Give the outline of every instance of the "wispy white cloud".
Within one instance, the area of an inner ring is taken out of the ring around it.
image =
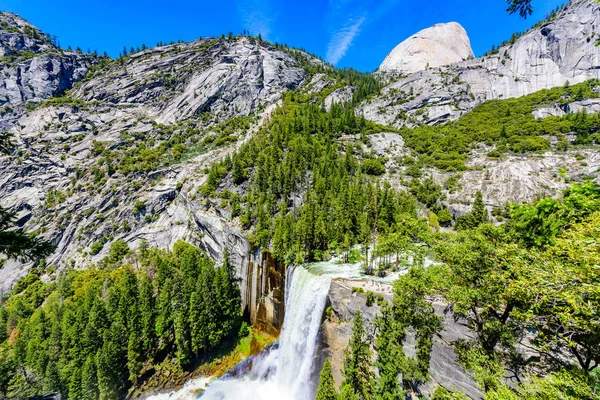
[[[346,26],[344,26],[338,31],[334,33],[328,45],[326,60],[332,64],[337,64],[344,56],[351,45],[355,37],[359,34],[361,26],[362,26],[365,20],[365,16],[359,17],[361,18],[349,20]]]
[[[354,40],[364,28],[378,20],[401,0],[383,0],[374,6],[374,0],[329,0],[328,23],[330,25],[331,35],[327,51],[326,60],[335,65],[343,58],[352,45]]]
[[[249,30],[251,34],[256,35],[260,34],[264,39],[269,40],[272,31],[271,26],[273,25],[275,14],[269,0],[253,0],[245,1],[241,0],[236,2],[237,11],[240,16],[244,29]]]

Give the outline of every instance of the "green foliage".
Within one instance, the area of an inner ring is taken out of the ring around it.
[[[410,265],[418,266],[423,264],[427,249],[423,244],[429,240],[429,235],[430,231],[427,225],[427,221],[423,219],[418,219],[411,215],[402,215],[398,217],[401,222],[394,226],[390,233],[386,235],[381,235],[378,239],[377,245],[375,249],[375,254],[380,260],[388,261],[382,267],[388,267],[392,264],[393,269],[397,270],[401,266],[406,266]]]
[[[600,275],[597,270],[600,263],[600,212],[594,212],[582,221],[563,231],[540,252],[529,250],[536,256],[532,262],[514,267],[519,267],[518,279],[510,287],[509,293],[520,301],[521,305],[518,310],[518,318],[539,331],[534,341],[543,351],[555,351],[562,348],[574,357],[583,371],[590,372],[600,364],[600,325],[597,321],[597,313],[600,308]]]
[[[442,190],[441,186],[437,185],[431,177],[421,180],[414,178],[411,180],[409,189],[411,193],[422,203],[426,206],[431,209],[435,207],[439,201],[446,199],[442,194]]]
[[[473,345],[463,340],[459,340],[454,346],[458,355],[458,361],[466,370],[470,372],[477,383],[486,392],[496,390],[502,386],[501,381],[505,374],[504,366],[503,366],[499,355],[483,349],[477,345]]]
[[[357,311],[354,318],[353,334],[350,340],[349,348],[345,352],[345,358],[343,374],[344,378],[342,385],[342,393],[344,393],[344,387],[350,388],[353,394],[357,400],[368,400],[372,398],[373,394],[373,383],[374,375],[371,364],[371,355],[370,344],[367,338],[367,334],[364,327],[361,312]]]
[[[516,231],[527,246],[542,246],[552,242],[553,238],[559,234],[563,229],[582,220],[587,215],[600,209],[600,187],[591,181],[580,185],[576,185],[565,191],[562,201],[550,198],[542,199],[533,204],[514,205],[511,212]]]
[[[142,267],[135,272],[130,265],[119,266],[123,255],[129,251],[123,241],[115,241],[111,247],[111,253],[107,258],[110,268],[82,270],[68,270],[62,273],[57,284],[42,284],[36,274],[25,279],[0,308],[0,332],[7,333],[0,337],[0,396],[23,397],[57,390],[66,399],[122,399],[148,368],[167,359],[176,358],[181,369],[189,368],[200,354],[221,345],[227,340],[237,340],[241,318],[241,298],[227,255],[222,266],[215,268],[212,261],[194,246],[181,242],[176,243],[172,252],[150,249],[136,263]]]
[[[550,374],[544,377],[532,376],[521,384],[515,390],[505,386],[486,394],[485,400],[528,400],[551,399],[573,400],[586,399],[593,399],[597,394],[590,383],[590,379],[576,370],[563,370]]]
[[[111,243],[109,255],[108,255],[106,260],[104,260],[104,263],[108,263],[110,265],[120,265],[120,264],[124,257],[130,254],[130,249],[126,243],[122,238]]]
[[[90,255],[95,255],[99,253],[103,248],[106,240],[105,238],[101,238],[101,239],[93,243],[90,247]]]
[[[403,383],[410,381],[411,372],[414,370],[414,362],[406,357],[403,350],[402,343],[405,338],[405,332],[395,319],[389,305],[384,305],[382,309],[382,314],[376,322],[379,329],[379,334],[377,335],[375,347],[377,352],[376,366],[379,372],[379,376],[376,382],[375,388],[375,392],[378,399],[395,400],[399,400],[404,398],[406,392],[399,382],[399,375],[402,374],[403,378]]]
[[[192,119],[177,125],[166,125],[153,123],[153,129],[150,134],[146,135],[124,131],[121,136],[119,146],[108,149],[104,146],[93,146],[94,152],[101,155],[95,168],[102,168],[103,165],[110,166],[124,175],[128,175],[138,172],[147,172],[154,171],[161,167],[184,161],[196,155],[226,144],[237,141],[239,136],[244,133],[250,128],[256,117],[249,116],[245,117],[237,116],[228,119],[222,123],[203,131],[199,129],[200,123]]]
[[[385,350],[378,351],[381,386],[389,388],[384,391],[394,393],[394,376],[411,377],[401,355],[386,361],[387,355],[398,351],[391,343],[402,344],[405,326],[413,326],[417,333],[429,324],[423,316],[434,315],[426,298],[434,294],[443,297],[451,314],[464,320],[474,334],[474,339],[454,342],[460,362],[472,375],[490,399],[557,398],[559,392],[566,398],[587,398],[597,383],[593,374],[600,362],[600,325],[597,321],[597,311],[600,307],[599,282],[597,267],[600,263],[600,215],[597,185],[587,183],[570,187],[562,200],[543,199],[533,204],[516,206],[505,225],[497,227],[486,223],[451,234],[437,234],[431,242],[441,265],[433,265],[425,269],[414,267],[396,282],[393,313],[383,310],[382,315],[385,320],[380,327],[379,346]],[[520,371],[533,367],[544,371],[538,376],[530,376],[514,388],[506,387],[504,381],[507,367]],[[516,345],[526,331],[536,332],[530,342],[540,353],[540,360],[525,360],[516,350]],[[435,398],[460,398],[461,394],[438,389]],[[422,351],[422,360],[428,360],[427,344],[421,349],[417,348],[417,356]],[[424,365],[412,370],[425,374]],[[567,354],[578,366],[565,362]],[[542,235],[544,240],[537,242],[531,239]]]
[[[44,107],[49,107],[51,106],[56,107],[69,106],[73,108],[85,108],[87,104],[86,102],[78,98],[71,97],[67,95],[63,96],[53,97],[45,101],[41,106]]]
[[[392,229],[400,220],[400,215],[416,215],[415,205],[412,196],[394,191],[389,184],[376,184],[362,170],[352,145],[342,147],[339,138],[344,134],[368,134],[386,129],[354,115],[354,109],[334,105],[328,113],[315,104],[309,104],[305,95],[297,92],[285,93],[284,105],[272,114],[271,121],[229,158],[209,169],[206,183],[200,189],[201,195],[212,196],[221,194],[223,183],[243,184],[246,195],[239,198],[239,209],[237,199],[231,202],[245,229],[253,229],[252,241],[259,246],[272,249],[277,260],[292,261],[321,259],[331,248],[347,251],[355,244],[371,241],[374,229],[384,232]],[[302,195],[302,203],[293,199]]]
[[[432,400],[467,400],[470,398],[461,392],[451,392],[445,388],[441,386],[439,386],[435,391],[432,396]]]
[[[137,215],[144,211],[145,211],[146,204],[145,200],[138,200],[134,203],[133,212],[136,216]]]
[[[3,154],[9,154],[10,150],[14,145],[10,133],[6,130],[0,130],[0,153]]]
[[[443,208],[437,212],[438,221],[441,226],[445,227],[449,227],[453,220],[453,216],[447,208]]]
[[[327,358],[320,373],[319,384],[317,389],[316,400],[338,400],[339,396],[336,390],[331,365]]]
[[[401,131],[407,145],[418,153],[422,162],[446,171],[457,171],[464,170],[468,154],[476,143],[496,144],[497,156],[503,151],[509,150],[515,153],[542,152],[550,149],[550,142],[541,136],[560,136],[572,132],[577,135],[576,143],[596,143],[597,133],[600,128],[600,117],[596,114],[575,113],[560,117],[550,117],[536,120],[532,113],[537,108],[556,103],[562,104],[578,100],[598,97],[598,93],[593,91],[600,83],[596,79],[575,85],[542,90],[526,96],[510,99],[488,101],[476,107],[456,121],[433,127],[425,125],[410,129],[405,127]]]
[[[436,283],[437,290],[450,303],[455,314],[466,318],[468,325],[473,329],[482,348],[489,354],[493,353],[496,345],[511,345],[518,333],[514,325],[514,310],[519,302],[505,291],[507,287],[515,279],[516,271],[512,271],[515,264],[527,263],[530,257],[525,250],[512,245],[504,245],[505,239],[501,229],[488,225],[481,225],[476,230],[463,231],[443,239],[437,247],[440,260],[446,264]]]
[[[45,206],[47,209],[52,208],[64,202],[66,199],[65,195],[59,190],[55,188],[51,188],[48,192],[47,196],[46,197]]]
[[[9,258],[17,258],[21,260],[28,261],[38,260],[52,254],[55,248],[53,244],[37,237],[31,234],[26,233],[23,229],[16,228],[14,224],[15,220],[15,215],[0,207],[0,244],[0,253],[5,255]]]
[[[386,171],[385,167],[380,160],[376,159],[366,159],[362,162],[361,167],[363,172],[368,175],[378,176],[383,175]]]
[[[409,273],[403,276],[394,283],[393,316],[399,336],[403,338],[405,330],[411,327],[415,330],[417,342],[417,355],[416,360],[407,360],[402,372],[404,381],[423,381],[427,380],[433,336],[441,330],[441,318],[435,315],[433,307],[426,301],[425,297],[433,293],[432,287],[436,270],[433,266],[426,270],[422,267],[417,266],[410,269]]]
[[[456,230],[474,229],[481,225],[489,222],[489,214],[484,204],[482,194],[479,190],[476,195],[472,210],[468,213],[464,215],[458,217],[456,221]]]

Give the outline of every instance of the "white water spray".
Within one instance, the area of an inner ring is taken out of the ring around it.
[[[205,393],[201,396],[202,400],[309,400],[313,398],[315,388],[310,384],[317,344],[317,338],[325,305],[331,277],[326,275],[316,275],[301,267],[288,270],[284,321],[278,348],[272,351],[265,357],[256,361],[250,372],[241,377],[216,381],[208,387]]]
[[[278,348],[255,358],[251,370],[236,378],[224,378],[210,382],[201,396],[189,389],[198,390],[204,388],[197,385],[179,391],[148,398],[148,400],[160,400],[167,399],[188,400],[200,398],[204,400],[313,400],[315,393],[311,380],[313,372],[318,334],[329,288],[332,278],[344,278],[354,280],[366,279],[382,282],[392,282],[402,272],[397,272],[390,276],[383,278],[365,276],[360,263],[344,264],[334,261],[314,263],[294,268],[289,268],[286,281],[285,317]]]

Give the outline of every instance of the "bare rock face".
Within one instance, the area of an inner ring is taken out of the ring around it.
[[[478,191],[482,192],[484,201],[490,211],[494,208],[499,208],[504,206],[506,202],[522,203],[545,197],[555,197],[569,187],[569,182],[578,181],[588,179],[598,182],[600,178],[597,172],[600,167],[600,154],[594,149],[579,149],[566,152],[550,151],[542,155],[510,156],[503,159],[495,159],[487,157],[485,151],[478,151],[472,155],[469,164],[470,170],[461,173],[457,189],[451,192],[446,191],[446,205],[454,215],[461,215],[469,211]],[[441,174],[435,171],[430,171],[432,176],[439,184],[443,185],[452,173]],[[551,142],[556,139],[551,137]]]
[[[24,51],[35,53],[46,51],[53,49],[54,47],[49,38],[39,30],[17,15],[9,12],[0,14],[0,56],[3,57],[17,55]]]
[[[488,56],[464,61],[448,66],[418,71],[394,81],[384,88],[380,96],[370,99],[356,109],[358,113],[375,122],[391,126],[412,126],[423,123],[435,125],[454,120],[486,100],[520,97],[543,89],[600,78],[600,46],[595,46],[600,37],[600,4],[593,0],[573,0],[552,17],[521,36],[511,40]]]
[[[334,378],[338,386],[343,380],[342,372],[344,365],[345,351],[352,336],[353,318],[357,311],[361,312],[367,333],[373,341],[376,335],[375,321],[380,312],[379,306],[375,304],[369,307],[366,302],[366,295],[352,292],[350,285],[341,280],[334,280],[331,284],[328,294],[327,304],[330,309],[330,316],[324,320],[321,326],[319,341],[319,351],[316,371],[320,370],[326,358],[330,360],[332,366]],[[415,388],[417,395],[423,398],[430,399],[438,386],[442,386],[453,391],[462,391],[472,399],[483,399],[483,394],[471,376],[458,364],[456,355],[452,343],[459,339],[468,339],[473,337],[473,333],[465,326],[465,321],[455,319],[444,312],[447,305],[440,303],[432,303],[437,315],[443,318],[442,324],[443,330],[434,337],[429,370],[431,379]],[[416,357],[416,338],[414,332],[409,330],[403,346],[404,353],[409,357]],[[387,301],[391,299],[391,295],[384,295]]]
[[[90,75],[77,57],[88,58],[80,52],[61,52],[50,43],[25,61],[19,57],[0,71],[0,98],[6,99],[4,118],[0,122],[11,131],[19,151],[9,156],[0,156],[0,205],[16,212],[19,226],[34,231],[57,245],[56,252],[47,259],[58,271],[68,266],[79,268],[98,262],[108,253],[111,241],[122,239],[134,250],[143,239],[160,248],[170,248],[180,238],[204,248],[219,263],[225,247],[229,249],[231,260],[242,282],[242,295],[252,317],[277,327],[282,318],[278,285],[265,285],[267,263],[262,255],[253,253],[238,223],[226,209],[197,198],[197,188],[206,181],[205,168],[231,153],[252,135],[278,105],[284,92],[306,84],[308,73],[300,65],[299,56],[247,38],[231,40],[206,39],[154,48],[117,60],[102,60]],[[229,130],[227,142],[210,146],[179,161],[136,172],[114,170],[109,174],[100,152],[94,150],[94,146],[101,146],[113,156],[125,157],[123,150],[144,143],[155,143],[184,135],[193,136],[194,141],[186,143],[190,147],[206,139],[212,143],[221,123],[234,117],[247,122],[243,128]],[[0,290],[9,290],[20,277],[25,276],[30,266],[9,259],[0,270]],[[38,103],[72,87],[65,105],[43,104],[28,110],[25,105],[32,102]],[[89,249],[97,242],[106,243],[96,255]],[[134,212],[134,202],[145,202],[144,212]],[[53,193],[60,193],[58,202],[48,202]],[[93,170],[104,176],[94,181]],[[271,303],[262,300],[273,291]],[[256,267],[252,274],[248,271],[250,263]],[[308,62],[320,62],[307,56]]]
[[[57,47],[53,41],[45,34],[14,13],[0,13],[0,59],[2,67],[0,71],[0,128],[9,129],[25,110],[27,103],[39,103],[49,98],[59,95],[70,89],[87,74],[89,67],[98,61],[98,57],[85,54],[80,51],[65,51]]]
[[[473,58],[473,53],[467,33],[461,25],[455,22],[437,24],[432,27],[423,30],[415,34],[398,45],[389,53],[379,68],[380,72],[392,71],[406,74],[456,63]]]

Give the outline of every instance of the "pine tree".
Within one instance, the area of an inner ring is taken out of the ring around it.
[[[103,339],[103,347],[98,351],[97,358],[97,369],[99,396],[100,400],[110,400],[122,397],[127,386],[127,361],[126,357],[127,351],[126,349],[127,345],[125,337],[124,339],[125,328],[122,324],[118,322],[119,318],[117,318],[109,330],[105,332]]]
[[[189,320],[191,339],[191,348],[193,353],[198,357],[200,351],[206,346],[206,336],[202,322],[202,311],[204,307],[203,302],[203,297],[200,291],[202,285],[198,285],[199,289],[193,292],[190,298],[190,305]]]
[[[68,398],[74,400],[84,400],[82,392],[82,373],[80,365],[74,365],[70,368],[70,372],[68,388]]]
[[[185,300],[185,296],[182,290],[176,290],[173,295],[174,325],[176,352],[178,363],[185,368],[191,360],[191,346],[189,322],[189,302]],[[180,274],[176,274],[174,282],[176,288],[182,288]]]
[[[468,213],[457,218],[456,225],[456,229],[460,230],[469,229],[473,229],[477,227],[482,224],[488,223],[490,219],[489,214],[485,206],[482,195],[481,191],[478,191],[476,195],[472,210]]]
[[[399,380],[400,373],[406,373],[407,361],[403,351],[402,345],[405,335],[404,329],[394,321],[392,311],[390,306],[386,304],[382,309],[382,313],[377,322],[379,333],[376,340],[377,359],[376,364],[379,374],[375,389],[378,399],[387,400],[401,400],[405,398],[405,391],[400,387]]]
[[[340,392],[339,399],[348,400],[359,400],[352,386],[346,383],[343,383],[340,388]]]
[[[148,357],[152,357],[154,352],[156,339],[155,324],[155,319],[154,290],[151,279],[148,275],[144,274],[141,279],[140,283],[139,296],[140,323],[141,327],[142,348]]]
[[[56,392],[60,393],[64,391],[63,390],[62,384],[60,376],[59,371],[55,362],[51,361],[47,364],[46,371],[45,370],[43,389],[45,393]]]
[[[135,384],[137,384],[137,379],[143,366],[142,357],[142,345],[139,337],[135,332],[131,332],[129,336],[127,355],[127,365],[129,373],[129,380]]]
[[[103,301],[97,298],[94,303],[90,311],[87,324],[83,333],[84,338],[83,338],[85,350],[88,353],[94,354],[102,345],[102,336],[104,331],[109,327],[110,323]]]
[[[371,400],[373,393],[373,384],[374,376],[371,364],[371,352],[369,343],[367,339],[367,334],[363,324],[362,314],[357,310],[354,320],[353,334],[349,344],[350,348],[345,351],[345,361],[343,374],[345,378],[344,384],[351,387],[358,400]]]
[[[476,195],[475,201],[473,205],[473,208],[471,212],[474,220],[478,225],[483,224],[489,222],[489,215],[487,210],[483,201],[482,192],[478,191]]]
[[[222,279],[221,277],[222,292],[224,297],[223,306],[223,336],[228,337],[236,333],[239,328],[241,320],[241,295],[239,287],[236,281],[235,272],[233,266],[230,261],[229,255],[229,251],[226,247],[223,254],[224,259],[221,268]]]
[[[322,369],[320,373],[319,384],[316,396],[316,400],[338,400],[339,398],[338,394],[336,390],[331,365],[329,359],[327,359],[324,364]]]
[[[98,387],[96,366],[95,361],[95,357],[91,354],[89,354],[83,367],[81,380],[82,386],[82,395],[84,399],[88,400],[94,400],[98,399]]]
[[[173,287],[172,282],[170,278],[166,278],[163,285],[159,285],[159,292],[156,303],[157,316],[156,319],[156,333],[157,337],[168,337],[172,336],[173,322],[173,315],[171,294],[171,290]],[[163,341],[163,346],[165,345]]]

